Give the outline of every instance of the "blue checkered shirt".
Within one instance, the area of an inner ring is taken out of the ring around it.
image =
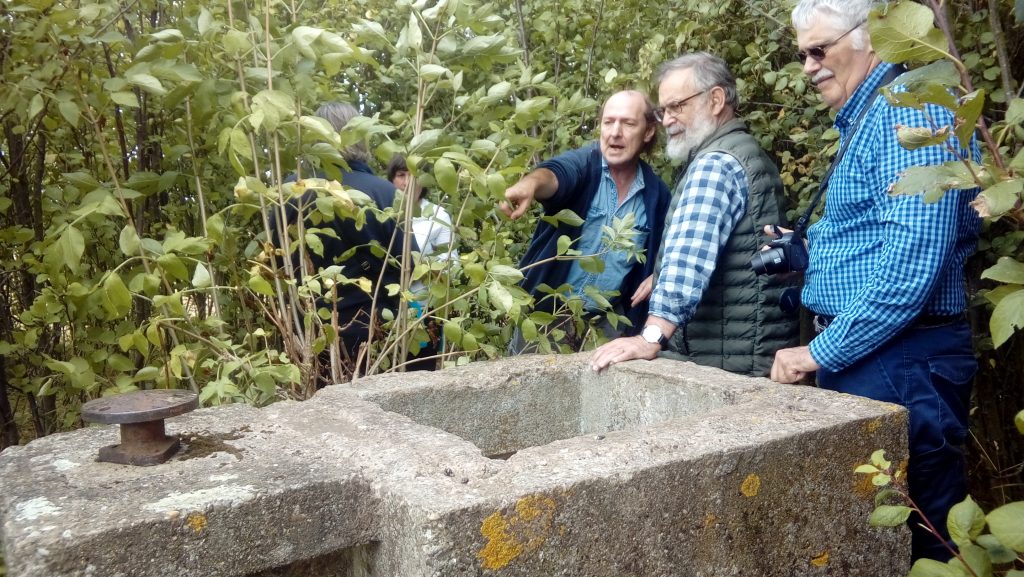
[[[824,216],[808,230],[810,257],[802,299],[804,305],[813,312],[837,318],[809,344],[811,355],[820,366],[829,371],[841,371],[876,349],[911,324],[918,315],[956,315],[966,309],[964,262],[975,248],[980,220],[969,204],[978,190],[950,191],[937,203],[926,205],[920,195],[890,196],[890,188],[908,167],[940,164],[958,158],[940,144],[908,151],[898,143],[896,126],[930,127],[929,117],[940,127],[954,122],[950,111],[930,104],[924,111],[891,106],[883,97],[874,98],[891,64],[884,63],[876,67],[839,111],[835,123],[843,143],[849,138],[854,123],[864,106],[871,106],[829,182]],[[971,157],[981,158],[975,141],[971,141]]]
[[[671,322],[678,327],[685,325],[692,317],[714,271],[720,249],[726,244],[733,229],[745,214],[748,191],[748,182],[741,164],[731,154],[712,152],[700,156],[691,163],[676,190],[670,219],[667,225],[659,269],[649,308],[649,314]]]

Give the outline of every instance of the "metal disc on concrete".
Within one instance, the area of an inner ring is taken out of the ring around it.
[[[144,390],[89,401],[82,406],[81,415],[85,421],[107,424],[119,424],[136,423],[159,420],[183,414],[197,408],[198,398],[194,392],[179,390]]]

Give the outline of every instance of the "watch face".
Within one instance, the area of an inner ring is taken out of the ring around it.
[[[641,334],[644,339],[648,342],[654,344],[660,343],[663,337],[661,330],[657,326],[651,325],[646,325]]]

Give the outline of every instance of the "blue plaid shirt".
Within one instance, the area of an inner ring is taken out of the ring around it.
[[[691,319],[714,271],[720,249],[726,244],[733,229],[745,214],[748,191],[748,182],[741,164],[733,156],[719,152],[712,152],[697,157],[687,169],[685,176],[677,186],[682,188],[676,193],[670,220],[667,224],[660,267],[649,307],[649,314],[671,322],[680,328]]]
[[[925,204],[921,196],[888,194],[899,175],[909,167],[940,164],[957,158],[941,144],[908,151],[898,143],[896,126],[930,127],[929,117],[940,127],[954,122],[949,110],[929,104],[924,111],[890,106],[883,97],[874,98],[891,64],[884,63],[876,67],[839,111],[835,123],[843,143],[849,138],[855,120],[865,106],[871,106],[829,182],[823,218],[808,230],[810,257],[802,299],[804,306],[816,313],[837,318],[809,344],[811,355],[820,366],[829,371],[840,371],[872,352],[912,323],[918,315],[955,315],[966,309],[964,262],[975,248],[980,220],[969,204],[978,190],[948,191],[939,203]],[[971,141],[971,157],[980,158],[976,142]]]

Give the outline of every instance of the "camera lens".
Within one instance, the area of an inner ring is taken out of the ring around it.
[[[756,253],[751,259],[750,265],[756,275],[773,274],[780,272],[786,272],[788,268],[785,263],[785,255],[783,249],[776,247]]]

